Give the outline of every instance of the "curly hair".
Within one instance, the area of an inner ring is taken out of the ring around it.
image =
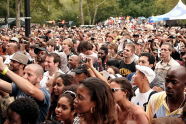
[[[11,116],[11,112],[15,112],[20,115],[22,123],[25,124],[36,124],[38,120],[39,116],[39,107],[35,101],[33,99],[29,98],[21,98],[17,99],[9,105],[7,110],[7,114],[9,121],[11,121],[11,117],[8,116]]]

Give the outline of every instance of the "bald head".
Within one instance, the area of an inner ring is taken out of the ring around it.
[[[72,55],[72,56],[69,57],[71,58],[76,61],[77,61],[78,64],[80,60],[80,57],[76,55]]]
[[[186,83],[185,79],[186,75],[186,68],[183,66],[173,66],[175,67],[171,67],[168,71],[167,75],[172,75],[173,74],[179,78],[179,79],[183,79]]]
[[[41,66],[38,64],[30,64],[25,67],[27,68],[32,68],[35,73],[39,76],[43,76],[44,71],[42,67],[43,66]]]
[[[73,55],[69,57],[69,61],[68,61],[70,69],[73,69],[79,66],[80,61],[80,57],[76,55]]]
[[[174,102],[176,101],[180,102],[178,98],[183,98],[184,96],[184,91],[186,84],[186,79],[185,81],[186,73],[186,68],[182,66],[175,66],[177,67],[173,67],[169,69],[167,75],[165,79],[165,86],[166,92],[168,99]]]
[[[40,65],[36,64],[31,64],[27,65],[24,69],[24,73],[23,78],[27,79],[29,82],[36,86],[40,87],[40,81],[42,80],[44,71],[43,70],[43,69]]]

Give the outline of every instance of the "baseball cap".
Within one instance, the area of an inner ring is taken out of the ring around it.
[[[11,59],[12,60],[16,61],[17,62],[22,64],[27,65],[29,60],[28,56],[22,53],[18,52],[16,53],[15,53]]]
[[[147,78],[149,83],[150,83],[154,80],[155,76],[155,72],[150,68],[146,66],[144,66],[136,65],[136,69],[143,73]]]
[[[10,39],[10,41],[14,41],[18,43],[19,43],[19,39],[17,37],[13,37]]]
[[[37,47],[34,49],[34,53],[37,54],[41,51],[46,51],[46,49],[42,47]]]

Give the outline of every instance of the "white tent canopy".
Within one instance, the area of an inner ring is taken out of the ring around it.
[[[156,21],[169,20],[173,20],[186,19],[186,5],[184,4],[183,3],[181,0],[179,0],[178,4],[170,11],[168,13],[158,16],[156,16],[150,17]]]

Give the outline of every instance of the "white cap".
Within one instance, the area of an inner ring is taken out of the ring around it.
[[[19,39],[17,37],[13,37],[9,40],[12,41],[17,41],[15,42],[19,43]]]
[[[150,84],[154,79],[155,77],[155,72],[150,68],[146,66],[144,66],[136,65],[136,69],[143,73],[147,78]]]

